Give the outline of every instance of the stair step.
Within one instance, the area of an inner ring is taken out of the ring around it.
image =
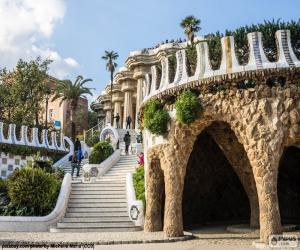
[[[142,229],[139,227],[124,227],[120,228],[52,228],[51,227],[50,232],[128,232],[139,231]]]
[[[120,212],[127,213],[127,208],[125,207],[96,207],[92,206],[94,207],[68,207],[67,210],[68,214],[70,211],[70,213],[87,212],[94,212],[98,213],[107,212],[113,213],[116,212]]]
[[[102,191],[97,190],[91,191],[81,190],[83,191],[71,191],[70,197],[73,197],[74,195],[74,198],[84,196],[90,196],[96,198],[97,198],[97,196],[109,195],[114,196],[119,196],[117,195],[125,196],[126,194],[125,190],[116,191],[114,190],[108,190]]]
[[[91,184],[81,183],[76,183],[72,184],[72,191],[73,189],[74,188],[84,188],[101,187],[116,187],[121,188],[119,187],[123,187],[125,186],[121,183],[99,183],[99,181],[96,181],[98,182],[92,184],[91,182]]]
[[[63,223],[61,222],[57,223],[57,228],[118,228],[127,227],[125,228],[135,227],[132,221],[128,222],[119,222],[121,223],[115,222],[111,222],[93,223],[94,222],[88,223],[89,222],[81,223],[74,222],[70,223]]]
[[[111,202],[104,202],[99,204],[85,203],[73,203],[69,202],[68,207],[69,208],[109,208],[107,209],[111,208],[111,209],[115,208],[119,208],[126,209],[127,207],[127,203],[125,202],[115,202],[117,203]]]
[[[93,222],[96,223],[100,223],[104,222],[105,223],[112,222],[116,222],[118,223],[123,222],[127,222],[132,223],[128,215],[127,216],[119,217],[81,217],[67,218],[63,218],[61,222],[64,223],[89,223]]]
[[[126,200],[126,195],[125,193],[119,194],[111,194],[107,193],[109,194],[72,194],[70,195],[70,199],[102,199],[121,199]]]
[[[65,218],[78,218],[82,217],[87,218],[92,218],[96,217],[101,218],[110,217],[108,218],[118,217],[116,218],[123,217],[128,217],[128,215],[127,211],[125,212],[67,212],[65,216]]]
[[[119,203],[126,203],[126,199],[125,197],[123,198],[70,198],[69,203],[70,204],[83,204],[96,205],[100,205],[108,203],[114,203],[112,204]]]
[[[72,188],[72,193],[73,191],[77,193],[82,191],[83,192],[97,192],[98,190],[99,194],[103,192],[118,192],[125,191],[124,189],[125,185],[121,186],[113,187],[102,186],[101,188],[101,186],[95,187],[79,188]]]

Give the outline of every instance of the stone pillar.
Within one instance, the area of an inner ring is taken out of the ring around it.
[[[146,172],[147,185],[146,186],[146,195],[147,199],[146,208],[145,220],[144,229],[147,232],[162,231],[162,198],[164,187],[163,173],[160,167],[160,160],[155,156],[155,152],[153,150],[149,150],[148,155],[148,161],[149,163]]]
[[[277,190],[278,164],[283,151],[283,149],[277,148],[270,148],[270,145],[277,145],[273,142],[267,142],[263,140],[259,140],[254,147],[248,148],[247,152],[250,162],[252,166],[257,189],[259,203],[260,215],[260,238],[263,242],[268,243],[268,237],[273,234],[282,234],[282,229],[279,208]],[[273,140],[277,140],[277,136],[275,136]]]
[[[137,89],[136,106],[136,112],[135,123],[135,127],[138,128],[138,116],[139,108],[142,102],[143,98],[143,85],[144,79],[145,78],[141,77],[137,79]]]
[[[125,91],[124,96],[124,114],[123,127],[125,130],[126,126],[126,119],[129,114],[132,120],[131,125],[131,129],[133,128],[134,124],[133,110],[132,99],[132,91]]]
[[[112,111],[108,110],[106,112],[106,116],[105,120],[106,118],[105,125],[106,125],[112,121],[110,121],[111,119],[111,112]]]
[[[120,117],[119,125],[121,129],[122,123],[121,125],[122,117],[122,113],[121,102],[119,101],[115,101],[114,104],[114,116],[118,115],[116,114],[118,113]],[[116,121],[114,118],[114,125],[115,129],[117,127],[116,125]]]

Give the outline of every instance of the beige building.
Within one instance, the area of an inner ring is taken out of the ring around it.
[[[44,122],[46,118],[46,112],[47,114],[48,126],[54,126],[58,129],[60,128],[66,135],[70,135],[70,123],[69,125],[70,117],[70,111],[68,103],[65,101],[60,104],[60,98],[52,102],[53,95],[48,96],[48,108],[46,108],[46,101],[45,103]],[[75,113],[75,117],[76,131],[78,135],[88,128],[88,99],[81,98],[76,112]],[[56,80],[55,78],[50,78],[49,85],[52,90],[55,88],[55,84]]]

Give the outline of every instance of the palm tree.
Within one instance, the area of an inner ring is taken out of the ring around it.
[[[201,20],[199,19],[198,19],[192,15],[186,17],[181,21],[180,26],[186,31],[184,31],[188,38],[191,42],[192,43],[193,43],[195,34],[195,32],[197,32],[201,30],[200,24]]]
[[[52,101],[57,100],[55,99],[60,99],[60,105],[65,101],[67,101],[70,109],[71,132],[71,137],[73,141],[75,141],[76,129],[74,122],[74,115],[76,110],[78,106],[78,103],[80,98],[86,98],[85,94],[92,95],[91,90],[91,88],[85,87],[84,88],[84,84],[90,81],[92,81],[92,79],[85,79],[81,76],[77,76],[76,81],[75,79],[74,85],[71,80],[66,80],[58,81],[56,86],[54,98],[53,96]]]
[[[111,113],[111,126],[113,123],[113,116],[112,99],[113,82],[113,78],[114,72],[117,66],[117,64],[115,61],[119,56],[117,52],[111,51],[106,51],[105,49],[105,55],[101,58],[107,61],[106,66],[107,71],[111,72],[110,73],[110,77],[111,83],[110,81],[111,87],[111,101],[110,105]]]

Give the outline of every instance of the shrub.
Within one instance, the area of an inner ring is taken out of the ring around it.
[[[144,112],[144,119],[143,124],[144,122],[144,127],[148,129],[151,133],[158,135],[161,135],[167,132],[167,125],[170,119],[170,117],[167,110],[163,108],[163,106],[160,100],[151,100],[145,105]]]
[[[133,175],[133,183],[136,195],[136,197],[138,200],[142,200],[144,208],[144,211],[146,207],[145,192],[144,174],[144,167],[142,166],[140,166]]]
[[[112,147],[108,142],[104,141],[101,141],[95,144],[89,157],[89,163],[92,164],[99,164],[109,157],[113,152],[113,148]]]
[[[26,166],[18,170],[14,171],[12,175],[8,179],[8,195],[11,201],[10,206],[17,209],[9,209],[16,212],[18,211],[24,215],[46,215],[50,213],[54,207],[57,199],[61,184],[61,182],[52,174],[46,172],[40,168],[34,168]],[[19,210],[23,210],[20,212]]]
[[[96,132],[95,132],[93,136],[88,136],[86,140],[86,144],[90,147],[94,147],[93,146],[100,141],[100,135],[98,131]]]
[[[188,90],[187,90],[180,95],[175,104],[176,110],[176,119],[180,122],[185,124],[189,124],[196,120],[202,110],[202,108],[201,104],[198,99],[196,94]]]
[[[7,193],[7,180],[5,179],[0,179],[0,194],[2,193],[6,194],[4,193]]]
[[[59,168],[55,169],[54,175],[60,180],[62,180],[64,178],[65,172],[64,168],[62,167],[57,167]]]

